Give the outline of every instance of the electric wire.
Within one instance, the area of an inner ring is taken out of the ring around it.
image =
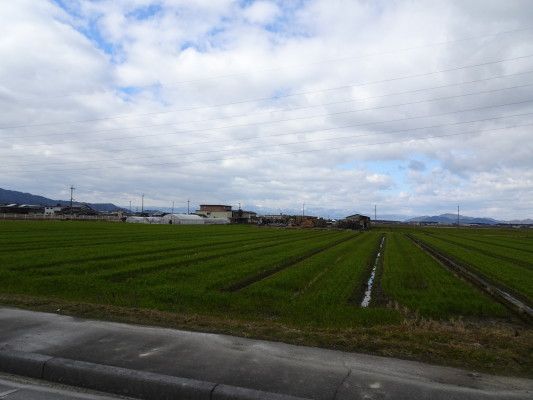
[[[70,161],[43,163],[4,165],[4,167],[33,166],[41,165],[42,166],[54,165],[77,164],[99,162],[123,161],[134,160],[194,155],[203,154],[254,150],[272,147],[299,145],[321,142],[350,139],[371,136],[376,136],[394,133],[413,131],[425,129],[431,129],[440,128],[469,123],[491,121],[499,119],[516,117],[521,116],[532,115],[533,112],[498,117],[494,117],[468,121],[456,122],[447,124],[435,125],[395,130],[373,133],[326,138],[284,143],[273,144],[249,147],[245,147],[228,149],[198,151],[186,153],[176,153],[172,154],[143,156],[119,158],[107,159],[97,159],[78,161]],[[317,130],[314,132],[322,132],[322,130]],[[497,129],[504,129],[502,128],[494,128]]]
[[[167,132],[156,134],[117,137],[109,138],[62,142],[50,143],[46,143],[43,145],[51,145],[72,144],[94,142],[123,140],[135,138],[151,137],[167,135],[184,134],[211,131],[217,131],[225,129],[244,128],[242,127],[259,126],[283,122],[299,121],[304,120],[349,114],[366,111],[370,111],[401,106],[426,103],[431,101],[446,100],[454,98],[484,94],[500,91],[528,87],[533,86],[533,83],[513,87],[488,90],[479,92],[467,93],[456,95],[422,100],[411,102],[360,109],[328,113],[316,115],[277,120],[273,120],[267,121],[233,125],[211,128],[213,127],[181,131]]]
[[[521,56],[476,64],[466,66],[450,68],[441,70],[385,79],[330,88],[312,91],[295,93],[270,97],[226,103],[191,108],[170,110],[149,113],[129,114],[112,116],[90,119],[37,124],[13,126],[9,127],[0,127],[0,130],[34,127],[39,127],[55,125],[61,125],[77,123],[101,121],[106,120],[135,117],[170,113],[177,112],[188,111],[233,105],[265,101],[270,100],[312,94],[322,92],[337,90],[395,81],[431,75],[441,73],[455,71],[482,66],[523,59],[533,57],[533,55],[529,55]]]
[[[382,95],[351,99],[347,100],[303,106],[285,109],[271,110],[256,113],[244,114],[205,119],[184,121],[159,124],[144,125],[140,126],[102,129],[96,129],[80,131],[80,130],[75,131],[37,135],[21,135],[4,137],[4,139],[11,139],[34,138],[80,134],[94,133],[113,132],[125,130],[144,129],[149,128],[180,125],[194,123],[200,123],[211,122],[235,118],[239,118],[271,114],[279,112],[287,112],[311,108],[350,103],[352,102],[373,100],[388,97],[444,88],[488,81],[498,79],[517,76],[526,74],[533,73],[533,70],[510,74],[502,75],[495,77],[479,79],[468,81],[412,90],[400,92],[390,93]],[[501,88],[496,90],[505,90],[505,88]],[[477,92],[481,94],[486,92]]]
[[[408,138],[383,142],[366,144],[344,145],[340,147],[301,150],[295,151],[242,156],[216,159],[193,160],[187,161],[169,162],[153,164],[130,164],[115,166],[98,166],[79,168],[60,169],[34,170],[6,171],[0,171],[0,174],[11,173],[15,172],[19,173],[38,172],[55,172],[72,171],[89,170],[112,169],[120,169],[130,167],[149,167],[160,166],[179,165],[210,162],[219,161],[227,161],[241,159],[248,159],[266,157],[272,157],[282,155],[290,155],[304,153],[329,151],[336,150],[340,150],[348,148],[356,148],[416,141],[457,136],[507,129],[512,129],[522,127],[533,126],[533,123],[497,128],[484,129],[480,130],[430,136],[422,137]]]
[[[491,37],[496,37],[497,40],[506,35],[531,30],[532,28],[528,27],[511,30],[474,36],[470,37],[415,46],[397,49],[388,50],[380,52],[365,54],[354,56],[318,61],[310,63],[287,66],[252,70],[254,71],[245,71],[229,74],[187,80],[163,82],[159,81],[155,84],[134,86],[141,90],[158,86],[165,87],[170,86],[186,84],[211,80],[216,80],[267,72],[272,72],[282,70],[305,68],[311,66],[341,62],[351,60],[355,60],[416,50],[431,47],[446,45],[450,45],[467,41]],[[63,95],[51,96],[44,98],[44,100],[54,98],[69,97],[81,95],[93,95],[94,91],[89,92],[83,92],[71,93]],[[120,90],[120,86],[116,87]]]
[[[423,116],[408,117],[397,119],[381,121],[376,121],[364,123],[352,124],[327,128],[315,129],[270,135],[261,136],[230,139],[212,140],[204,142],[182,143],[176,146],[200,145],[204,144],[219,143],[252,139],[262,139],[289,135],[311,133],[320,131],[322,132],[334,130],[381,124],[425,118],[448,115],[459,113],[484,110],[492,108],[504,107],[514,105],[519,105],[533,102],[533,99],[523,101],[487,106],[478,107],[469,109],[457,110],[449,112],[421,115]],[[141,148],[119,149],[101,151],[97,151],[93,153],[113,151],[121,151],[142,150],[158,148],[165,148],[170,146],[166,145],[164,146],[152,146]],[[90,152],[80,152],[78,153],[70,153],[50,154],[51,156],[64,155],[87,154]],[[11,149],[11,145],[7,147],[0,147],[0,149]],[[22,156],[10,156],[13,157],[24,157]],[[520,116],[518,115],[511,115],[514,116]],[[35,148],[37,145],[33,145]]]
[[[198,82],[209,80],[247,75],[264,72],[270,72],[295,68],[304,68],[310,66],[319,65],[336,62],[341,62],[349,60],[354,60],[392,54],[431,47],[454,44],[466,41],[479,39],[483,38],[503,35],[530,30],[533,28],[524,28],[491,34],[481,35],[465,38],[422,45],[373,53],[335,59],[321,61],[287,67],[270,68],[248,72],[241,72],[204,78],[182,81],[161,82],[160,84],[164,86],[175,85]],[[148,88],[154,85],[149,85]]]

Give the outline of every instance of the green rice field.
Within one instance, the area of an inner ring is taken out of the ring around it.
[[[285,322],[323,326],[349,326],[397,323],[404,317],[399,309],[438,319],[460,317],[505,317],[508,313],[502,305],[454,275],[401,233],[282,229],[272,229],[247,226],[172,226],[82,222],[28,222],[6,221],[1,224],[0,265],[1,276],[0,289],[3,293],[20,294],[82,302],[153,309],[164,311],[222,315],[253,320],[266,318]],[[518,240],[500,231],[505,240],[464,231],[441,230],[415,233],[418,238],[473,266],[494,280],[512,289],[529,303],[533,297],[533,250],[528,245],[531,239]],[[384,234],[386,239],[382,268],[375,284],[380,286],[380,303],[370,301],[370,307],[360,307],[362,295],[375,259],[378,245]]]
[[[533,296],[533,234],[518,230],[478,229],[456,229],[376,228],[371,231],[285,229],[248,226],[178,226],[68,221],[1,221],[0,226],[0,291],[2,304],[49,310],[56,307],[70,313],[113,319],[255,336],[395,355],[400,340],[405,349],[410,347],[407,357],[425,359],[413,347],[420,347],[429,331],[440,329],[437,336],[459,324],[464,333],[466,325],[509,324],[531,334],[530,326],[489,295],[456,275],[403,234],[408,231],[424,242],[467,264],[495,283],[510,290],[531,308]],[[298,340],[285,337],[287,328],[301,332]],[[356,339],[356,332],[371,332],[378,336]],[[360,305],[366,292],[371,294],[368,306]],[[421,343],[408,343],[413,335],[422,335]],[[338,332],[343,339],[328,337],[332,332]],[[531,335],[528,340],[517,344],[531,346]],[[443,343],[458,339],[447,336]],[[195,326],[182,322],[196,320]],[[386,339],[393,331],[397,336]],[[350,331],[355,337],[345,337]]]

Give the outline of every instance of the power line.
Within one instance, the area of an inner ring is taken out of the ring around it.
[[[47,156],[61,156],[66,155],[89,154],[105,153],[110,152],[143,150],[174,147],[178,147],[219,143],[223,143],[247,140],[266,139],[283,136],[321,132],[358,127],[396,122],[447,115],[464,112],[477,111],[485,109],[494,108],[512,105],[516,105],[531,102],[532,100],[524,101],[493,106],[487,106],[442,113],[432,114],[428,114],[420,116],[381,121],[377,121],[365,123],[353,124],[328,128],[315,129],[261,136],[242,137],[233,139],[225,139],[204,141],[200,142],[182,143],[173,146],[163,145],[131,148],[109,149],[97,151],[91,151],[60,153],[47,153]],[[453,125],[465,123],[478,122],[496,119],[514,117],[518,116],[529,115],[530,113],[516,114],[477,120],[464,121],[448,124],[443,126]],[[5,155],[4,158],[13,158],[30,157],[34,155]]]
[[[270,135],[255,137],[249,137],[233,139],[227,139],[203,142],[184,143],[176,146],[183,146],[207,144],[246,140],[253,139],[262,139],[289,135],[302,134],[316,132],[322,132],[350,128],[395,122],[397,122],[439,116],[448,115],[465,112],[476,111],[488,109],[528,103],[532,102],[533,100],[527,100],[523,101],[497,105],[485,106],[442,113],[430,114],[419,116],[403,118],[398,119],[346,125],[320,129],[315,129],[285,133]],[[124,150],[127,151],[143,150],[157,148],[168,147],[170,146],[150,146],[150,147],[126,149],[117,149],[107,150],[103,152]],[[79,153],[72,153],[50,154],[51,156],[64,155],[87,154],[91,152],[81,152]],[[518,113],[517,115],[504,116],[501,118],[523,115]],[[22,156],[5,156],[8,157],[24,157]],[[99,153],[103,151],[92,152],[95,153]],[[80,142],[72,142],[76,144]],[[3,147],[7,149],[11,147]]]
[[[271,114],[273,113],[293,111],[311,108],[342,104],[360,101],[365,101],[399,95],[403,95],[413,93],[462,85],[487,81],[521,75],[532,73],[533,70],[518,73],[503,75],[496,77],[486,78],[450,84],[412,90],[381,95],[346,100],[291,108],[286,109],[270,110],[262,112],[221,117],[197,120],[184,121],[160,124],[155,124],[132,127],[126,127],[102,129],[56,133],[40,135],[20,135],[9,137],[5,137],[4,139],[38,138],[43,137],[71,135],[76,134],[111,132],[126,130],[141,129],[168,126],[180,125],[192,123],[203,123],[229,119]],[[506,90],[504,88],[493,90]]]
[[[215,76],[195,79],[179,81],[159,82],[155,84],[136,86],[134,87],[141,89],[150,88],[156,86],[168,86],[192,83],[210,80],[214,80],[266,72],[270,72],[298,68],[302,68],[329,63],[360,59],[385,55],[403,52],[425,48],[460,43],[466,41],[497,36],[502,36],[519,32],[527,31],[533,29],[529,27],[495,33],[480,35],[459,39],[403,48],[374,53],[360,55],[326,60],[303,64],[273,68],[261,69],[256,70]],[[69,97],[79,95],[89,95],[95,93],[93,92],[81,92],[48,97],[43,99]]]
[[[465,135],[476,133],[480,133],[498,130],[520,128],[520,127],[533,126],[533,123],[527,124],[511,126],[499,128],[495,128],[449,134],[436,135],[432,136],[409,138],[376,143],[351,145],[345,145],[340,147],[336,147],[324,149],[311,149],[287,152],[263,154],[215,159],[210,159],[187,161],[171,162],[152,164],[132,164],[116,166],[105,166],[91,167],[48,170],[25,170],[0,172],[0,174],[18,172],[16,173],[56,172],[84,170],[117,169],[131,167],[149,167],[158,166],[179,165],[219,161],[225,161],[241,159],[246,159],[276,156],[325,151],[340,150],[348,148],[355,148],[398,143],[449,137]]]
[[[490,90],[443,97],[410,102],[369,108],[343,111],[309,116],[285,119],[234,125],[212,128],[206,128],[183,131],[168,132],[157,134],[132,136],[76,141],[64,142],[48,143],[44,145],[57,145],[107,141],[114,140],[112,141],[144,137],[152,137],[173,134],[195,133],[200,132],[239,128],[253,126],[259,126],[269,124],[294,121],[348,114],[365,111],[370,111],[387,108],[409,105],[425,103],[432,101],[445,100],[461,97],[490,93],[498,91],[508,90],[532,86],[533,84],[520,85],[515,87],[495,89]],[[6,139],[19,138],[17,137],[8,137]],[[10,148],[8,147],[0,147],[1,148]]]
[[[355,84],[346,85],[339,87],[328,88],[320,90],[296,93],[276,96],[275,99],[291,97],[349,88],[364,86],[375,84],[395,81],[431,75],[440,73],[456,71],[463,69],[489,65],[503,62],[512,61],[533,57],[533,54],[511,58],[459,67],[452,68],[429,72],[379,80]],[[58,125],[108,120],[161,114],[185,111],[190,111],[218,107],[264,101],[274,99],[273,97],[267,97],[252,100],[248,100],[198,107],[183,109],[179,109],[148,113],[130,114],[112,116],[99,118],[71,121],[25,125],[6,127],[0,127],[1,130]]]
[[[402,129],[373,133],[358,135],[353,135],[338,137],[318,139],[301,141],[289,143],[284,143],[267,145],[239,148],[224,150],[211,150],[172,154],[132,157],[109,159],[103,159],[80,161],[57,162],[45,163],[18,164],[14,165],[4,165],[4,167],[23,166],[35,166],[40,165],[44,166],[51,165],[77,164],[99,162],[121,161],[170,157],[226,152],[255,150],[264,148],[285,146],[298,145],[337,140],[341,140],[395,133],[412,131],[424,129],[431,129],[440,128],[469,123],[489,121],[493,120],[523,116],[532,115],[533,112],[497,117],[488,118],[444,124]],[[320,129],[315,132],[321,132]],[[504,129],[502,128],[494,128],[497,129]]]
[[[250,72],[244,72],[197,79],[185,81],[163,82],[159,83],[162,85],[169,85],[189,83],[215,79],[247,75],[259,72],[271,72],[279,70],[297,68],[303,68],[312,65],[318,65],[327,63],[347,61],[348,60],[354,60],[396,53],[425,48],[458,43],[466,41],[507,34],[525,31],[533,29],[533,28],[522,28],[520,29],[507,31],[494,34],[482,35],[472,37],[440,42],[392,50],[355,56],[316,62],[288,67],[269,68],[269,69],[258,70]],[[147,88],[154,85],[146,86]]]

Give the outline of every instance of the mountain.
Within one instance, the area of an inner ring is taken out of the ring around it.
[[[517,224],[529,224],[533,223],[533,220],[529,219],[522,220],[504,221],[496,220],[492,218],[488,218],[472,217],[460,215],[459,218],[459,222],[464,224],[468,223],[470,224],[475,223],[480,224],[495,225],[500,223]],[[457,224],[457,214],[442,214],[437,216],[422,216],[409,219],[403,222],[432,222],[442,224]]]
[[[0,188],[0,204],[27,204],[34,205],[53,206],[58,204],[65,205],[70,205],[70,200],[55,200],[40,196],[16,191],[8,190]],[[74,205],[86,204],[97,211],[105,211],[109,212],[122,208],[110,203],[89,203],[73,202]]]
[[[529,224],[533,225],[533,219],[527,219],[523,220],[514,220],[508,221],[505,223],[514,224]]]

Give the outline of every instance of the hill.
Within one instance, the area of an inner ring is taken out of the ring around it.
[[[58,204],[65,205],[70,205],[70,200],[54,200],[42,196],[0,188],[0,204],[25,204],[49,206],[53,206]],[[74,205],[78,205],[85,204],[97,211],[105,211],[109,212],[122,208],[110,203],[93,203],[73,202]]]
[[[506,221],[496,220],[492,218],[474,217],[459,215],[459,222],[463,224],[479,224],[494,225],[502,223],[515,224],[532,224],[533,220],[529,219],[520,220]],[[442,224],[457,224],[457,214],[449,214],[443,214],[436,216],[422,216],[409,219],[403,222],[432,222]]]

